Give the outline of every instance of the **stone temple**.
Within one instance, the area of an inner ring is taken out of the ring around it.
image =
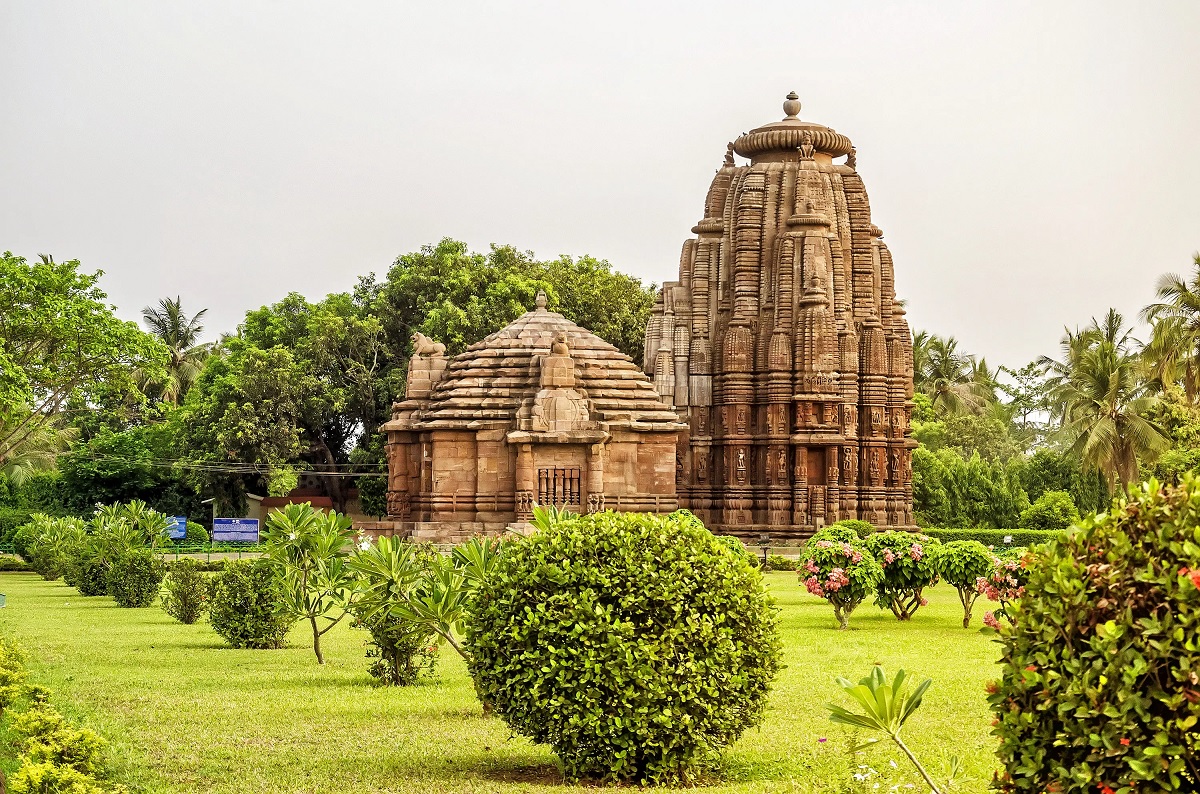
[[[435,541],[457,541],[476,534],[495,534],[530,521],[533,504],[564,506],[578,513],[605,510],[668,512],[676,510],[676,443],[685,426],[655,391],[650,379],[626,356],[609,343],[546,308],[545,295],[538,294],[537,308],[453,358],[446,358],[444,346],[417,333],[408,375],[405,401],[394,404],[391,421],[385,424],[389,465],[388,522],[364,525],[364,529]]]
[[[798,119],[801,106],[793,92],[784,103],[785,118],[745,133],[730,145],[708,192],[702,217],[683,247],[678,281],[664,284],[647,327],[645,365],[657,389],[688,423],[676,452],[679,505],[693,510],[714,531],[746,536],[799,537],[841,519],[862,519],[883,527],[912,527],[911,449],[912,346],[904,309],[895,297],[892,258],[872,215],[851,140],[827,127]]]

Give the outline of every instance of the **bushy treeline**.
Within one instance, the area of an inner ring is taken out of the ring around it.
[[[473,252],[463,243],[448,239],[398,257],[382,278],[361,277],[350,291],[312,300],[296,293],[247,313],[241,326],[215,343],[203,343],[203,309],[190,315],[178,296],[143,310],[145,330],[116,319],[95,276],[83,272],[80,262],[29,261],[8,253],[0,255],[0,373],[0,472],[22,488],[38,471],[61,471],[56,499],[27,496],[8,504],[0,487],[0,536],[27,521],[31,513],[88,515],[94,504],[139,499],[170,515],[204,516],[201,499],[214,498],[219,513],[242,510],[248,493],[278,496],[296,487],[298,471],[309,471],[337,509],[345,512],[356,481],[344,474],[379,475],[384,469],[383,444],[377,429],[388,418],[393,400],[403,398],[412,335],[418,331],[445,343],[453,355],[533,308],[538,291],[546,291],[549,308],[594,331],[639,362],[653,289],[589,256],[543,259],[509,246],[493,246],[486,252]],[[381,511],[380,479],[368,480],[363,505],[371,514]],[[42,350],[66,350],[46,361]]]

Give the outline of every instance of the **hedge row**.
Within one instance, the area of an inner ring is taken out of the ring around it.
[[[986,546],[1003,547],[1024,547],[1048,542],[1060,534],[1061,530],[997,529],[975,529],[971,528],[949,529],[921,528],[919,532],[945,543],[962,540],[977,540]]]

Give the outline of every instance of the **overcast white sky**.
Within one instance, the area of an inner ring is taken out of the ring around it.
[[[397,255],[451,235],[481,250],[498,241],[544,256],[589,253],[647,281],[676,277],[680,245],[701,215],[704,193],[730,139],[781,115],[781,98],[795,88],[804,104],[801,117],[831,126],[854,140],[875,217],[895,255],[898,289],[915,327],[956,336],[991,362],[1018,365],[1055,349],[1064,324],[1078,325],[1114,306],[1132,315],[1151,298],[1159,274],[1187,270],[1200,237],[1200,2],[1028,2],[544,3],[62,2],[0,1],[0,247],[32,258],[40,251],[106,271],[103,285],[126,318],[164,296],[180,294],[189,310],[207,307],[210,336],[237,326],[245,311],[296,290],[314,298],[350,288],[359,274],[385,271]]]

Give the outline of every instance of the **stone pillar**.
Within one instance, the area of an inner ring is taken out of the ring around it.
[[[532,445],[527,443],[518,444],[515,475],[516,493],[516,516],[518,521],[527,521],[532,519],[532,507],[535,497],[536,482],[532,449]]]

